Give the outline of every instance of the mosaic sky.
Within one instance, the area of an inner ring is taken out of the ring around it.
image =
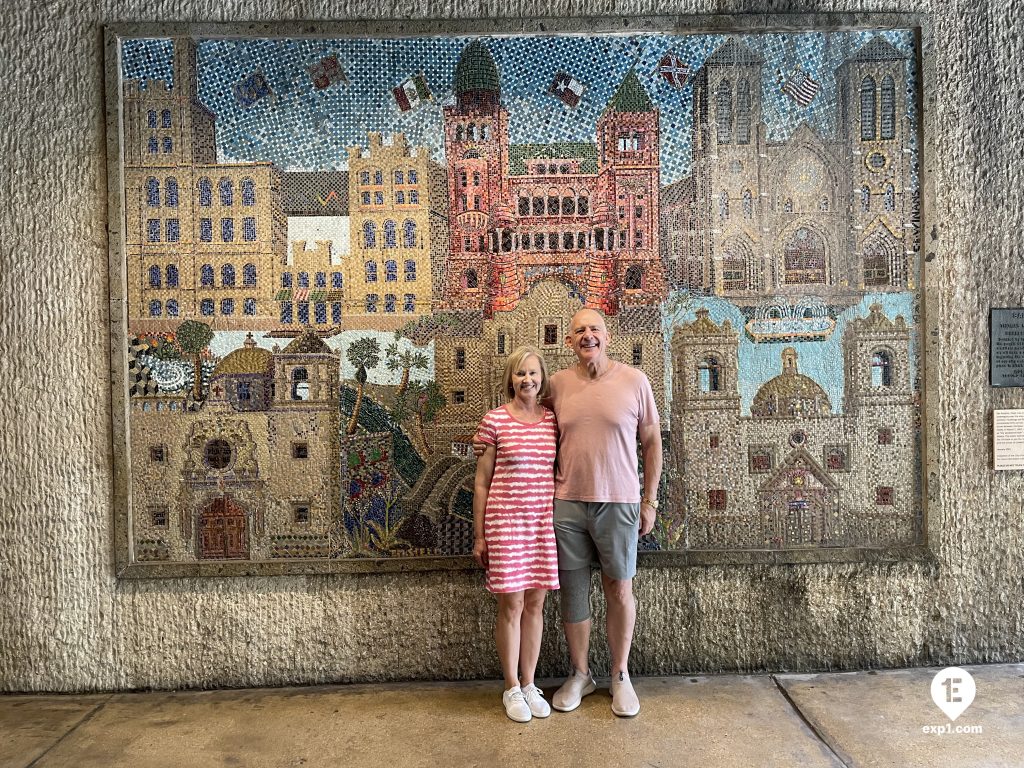
[[[413,144],[426,146],[442,162],[442,106],[453,101],[452,82],[457,58],[471,37],[316,40],[300,39],[206,40],[199,43],[199,92],[201,101],[217,115],[219,161],[272,161],[285,170],[338,170],[347,168],[346,146],[365,145],[367,132],[404,132]],[[631,65],[661,112],[662,184],[671,184],[687,174],[690,161],[692,87],[673,88],[655,71],[663,54],[672,50],[695,71],[726,38],[721,35],[672,36],[640,35],[485,37],[501,76],[503,102],[510,114],[510,143],[551,143],[561,141],[593,141],[596,121]],[[741,39],[767,59],[763,69],[764,118],[770,141],[782,141],[804,120],[828,137],[834,135],[837,91],[833,73],[843,60],[878,32],[741,35]],[[171,41],[150,39],[123,41],[122,77],[171,80]],[[806,109],[779,92],[778,76],[801,69],[821,83],[821,91]],[[399,112],[390,89],[418,72],[424,74],[434,100],[408,112]],[[329,55],[337,55],[349,82],[315,90],[306,68]],[[546,91],[557,72],[567,72],[588,87],[580,104],[571,109]],[[274,93],[246,109],[235,100],[232,86],[258,71],[265,77]],[[914,51],[911,31],[881,32],[891,44],[909,55]],[[912,76],[907,85],[912,93],[917,89]]]

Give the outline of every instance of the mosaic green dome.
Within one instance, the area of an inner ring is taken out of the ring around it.
[[[465,47],[461,54],[455,70],[455,91],[457,95],[469,92],[480,91],[500,93],[500,83],[498,71],[492,55],[482,41],[474,40]]]

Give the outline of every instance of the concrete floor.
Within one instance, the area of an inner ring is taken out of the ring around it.
[[[579,710],[520,725],[505,718],[499,682],[417,683],[223,691],[54,696],[0,696],[0,766],[47,768],[206,766],[284,767],[289,766],[501,766],[506,765],[611,767],[728,766],[876,766],[888,768],[1024,766],[1024,664],[967,667],[978,685],[975,701],[950,727],[981,729],[982,733],[924,733],[925,727],[951,725],[930,697],[935,668],[840,674],[639,678],[633,680],[643,706],[639,716],[628,721],[613,716],[606,686],[584,700]],[[557,681],[540,681],[550,696]]]

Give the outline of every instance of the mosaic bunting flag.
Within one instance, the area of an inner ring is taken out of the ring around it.
[[[689,74],[689,66],[675,54],[670,52],[665,54],[659,62],[658,68],[658,72],[666,81],[671,86],[675,88],[682,88],[686,84]]]
[[[312,80],[314,87],[321,90],[327,88],[335,82],[348,83],[348,78],[336,55],[330,55],[311,65],[307,69]]]
[[[582,83],[567,73],[559,72],[555,76],[549,88],[549,93],[555,96],[571,108],[575,108],[579,103],[586,88]]]
[[[791,98],[801,107],[809,106],[820,89],[820,84],[798,68],[782,85],[781,91]]]
[[[408,78],[399,85],[391,90],[400,111],[405,112],[415,108],[433,97],[425,78],[421,73]]]
[[[262,72],[257,71],[237,83],[232,87],[235,98],[242,107],[249,108],[266,96],[271,96],[273,92],[268,82]]]

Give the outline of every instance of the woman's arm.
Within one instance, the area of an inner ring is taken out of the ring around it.
[[[493,475],[496,456],[496,447],[492,444],[483,444],[483,452],[477,460],[473,502],[474,534],[474,544],[473,553],[475,560],[486,569],[488,562],[486,541],[484,535],[484,516],[490,485]]]

